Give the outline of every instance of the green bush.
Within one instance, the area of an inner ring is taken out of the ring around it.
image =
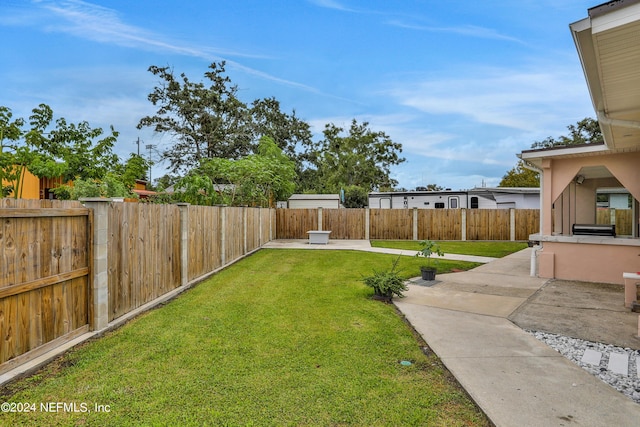
[[[138,196],[130,191],[123,182],[119,180],[115,175],[107,174],[102,181],[91,179],[78,179],[74,181],[73,186],[67,185],[63,185],[53,190],[57,198],[63,200],[76,200],[81,198],[100,197],[119,197],[136,198]]]
[[[367,190],[361,187],[355,185],[351,185],[344,189],[344,208],[363,208],[368,206],[368,194]]]
[[[405,280],[400,274],[397,268],[400,258],[399,256],[393,263],[391,269],[387,271],[374,271],[373,275],[364,277],[362,280],[366,285],[372,287],[374,290],[374,295],[387,301],[391,301],[393,296],[403,297],[403,292],[408,290]]]

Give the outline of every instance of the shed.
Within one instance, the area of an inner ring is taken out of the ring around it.
[[[308,209],[321,208],[336,209],[340,207],[340,196],[337,194],[293,194],[288,200],[288,208],[296,209]]]

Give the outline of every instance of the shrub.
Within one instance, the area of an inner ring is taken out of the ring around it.
[[[403,292],[408,290],[405,280],[400,274],[397,268],[400,258],[399,256],[393,263],[391,269],[386,271],[374,271],[373,275],[364,277],[362,280],[366,285],[373,288],[375,296],[389,302],[393,296],[403,297]]]

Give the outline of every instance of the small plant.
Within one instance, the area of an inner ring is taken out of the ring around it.
[[[443,256],[444,254],[437,242],[429,240],[424,240],[419,242],[420,247],[421,249],[416,253],[415,257],[424,257],[426,260],[424,266],[426,268],[432,268],[432,262],[437,266],[438,260],[433,261],[431,257],[434,253],[439,256]]]
[[[408,290],[405,280],[400,274],[397,268],[400,258],[399,256],[393,263],[391,269],[387,271],[374,271],[373,275],[365,277],[361,280],[367,285],[374,289],[374,296],[385,301],[390,302],[394,295],[400,298],[403,297],[403,292]]]

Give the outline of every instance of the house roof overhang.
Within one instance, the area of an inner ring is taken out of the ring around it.
[[[607,149],[614,151],[635,150],[640,146],[640,0],[613,0],[588,10],[588,17],[569,25],[577,49],[589,90],[593,106],[599,122]]]

